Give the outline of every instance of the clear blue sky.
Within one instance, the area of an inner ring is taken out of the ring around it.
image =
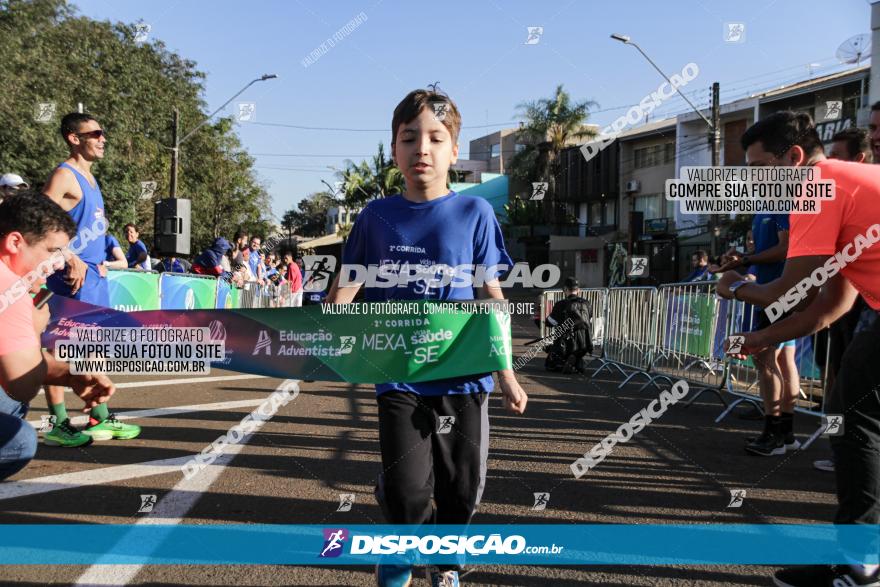
[[[814,76],[840,67],[834,56],[838,44],[854,34],[870,32],[870,6],[866,0],[837,0],[831,3],[788,0],[716,0],[672,2],[471,0],[463,2],[256,0],[243,1],[149,0],[71,0],[81,13],[94,19],[149,23],[152,36],[162,39],[170,49],[195,62],[207,75],[205,101],[213,111],[249,81],[264,73],[277,73],[279,79],[256,84],[236,101],[256,102],[256,124],[241,123],[237,128],[243,144],[256,157],[258,174],[271,194],[277,218],[306,195],[324,188],[319,180],[334,181],[329,166],[340,167],[347,157],[356,161],[373,155],[380,140],[388,147],[392,109],[408,91],[435,82],[456,101],[462,113],[461,157],[467,157],[468,141],[516,121],[519,102],[550,96],[559,83],[576,99],[594,99],[599,105],[589,122],[606,125],[663,81],[635,49],[608,38],[613,31],[630,35],[669,75],[690,62],[698,64],[701,74],[684,89],[699,106],[707,104],[711,82],[722,83],[722,102],[754,90],[806,78],[812,62]],[[362,11],[368,19],[314,63],[305,68],[300,61]],[[724,43],[724,22],[745,23],[744,43]],[[382,130],[360,132],[299,129],[269,126],[261,123]],[[528,25],[545,27],[539,44],[525,45]],[[687,106],[676,96],[660,112],[680,112]],[[226,113],[237,112],[234,101]],[[184,121],[184,133],[194,123]],[[490,124],[490,128],[466,128]]]

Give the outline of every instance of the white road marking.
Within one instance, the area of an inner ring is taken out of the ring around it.
[[[120,420],[125,420],[154,417],[196,412],[224,410],[245,407],[254,407],[263,403],[264,399],[251,399],[247,400],[241,400],[179,406],[173,407],[126,411],[116,413],[116,417]],[[70,418],[72,425],[81,426],[88,422],[88,414]],[[27,422],[38,429],[42,422],[41,420],[31,420]]]
[[[155,505],[152,513],[139,519],[136,525],[169,525],[167,529],[150,535],[155,540],[150,543],[144,543],[143,534],[135,537],[134,533],[127,533],[113,548],[118,553],[135,552],[145,555],[151,554],[173,530],[173,526],[181,522],[189,511],[220,475],[228,464],[243,448],[252,435],[247,435],[239,445],[229,446],[224,454],[216,459],[212,464],[190,479],[183,478]],[[144,565],[136,564],[109,564],[100,559],[81,575],[74,585],[79,587],[95,585],[126,585],[134,579]]]
[[[25,496],[41,494],[60,490],[100,484],[174,472],[180,472],[184,463],[191,459],[193,454],[180,457],[151,461],[137,464],[121,465],[34,478],[0,484],[0,500],[12,499]]]
[[[164,532],[157,532],[153,543],[145,544],[142,537],[135,537],[133,533],[127,533],[114,548],[118,552],[137,552],[147,555],[151,554],[171,531],[173,526],[181,522],[189,511],[220,475],[228,464],[244,447],[259,429],[254,432],[244,436],[239,444],[227,445],[224,453],[210,465],[189,479],[184,478],[175,485],[173,489],[160,500],[149,515],[140,519],[137,525],[150,525],[161,524],[170,526]],[[102,563],[101,559],[93,565],[81,575],[75,585],[80,587],[91,585],[126,585],[134,579],[144,565],[132,564],[125,565],[111,564],[112,558]]]
[[[250,374],[243,374],[241,375],[217,376],[212,376],[189,378],[168,379],[164,380],[134,382],[116,383],[116,389],[176,385],[230,381],[266,378],[266,376]],[[66,388],[64,392],[71,393],[72,389]],[[41,389],[37,394],[43,394],[45,390]]]

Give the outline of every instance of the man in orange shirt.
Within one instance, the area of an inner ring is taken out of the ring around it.
[[[718,294],[766,307],[783,299],[791,301],[791,290],[805,294],[795,313],[778,320],[765,329],[744,334],[743,353],[754,354],[769,345],[811,334],[831,324],[851,309],[860,294],[869,307],[843,357],[841,368],[826,406],[826,414],[843,414],[843,434],[830,438],[835,455],[839,508],[834,523],[880,525],[880,363],[877,350],[880,346],[880,243],[880,203],[880,167],[827,159],[812,120],[808,114],[785,111],[763,118],[747,130],[741,140],[750,166],[813,166],[821,172],[821,179],[835,181],[835,199],[822,201],[820,214],[792,214],[787,261],[781,278],[761,286],[745,280],[736,272],[726,272],[718,284]],[[818,566],[778,570],[774,582],[783,587],[880,585],[880,573],[876,564],[867,564],[863,553],[878,552],[878,544],[843,545],[845,550],[855,554],[852,565]]]
[[[0,330],[3,334],[0,338],[0,481],[22,469],[34,456],[37,444],[36,431],[25,419],[29,404],[43,383],[70,386],[86,403],[84,412],[107,400],[115,390],[111,381],[104,375],[72,375],[67,364],[55,360],[52,355],[41,349],[39,337],[49,320],[49,308],[35,309],[29,293],[37,291],[48,275],[64,264],[62,252],[76,232],[76,226],[66,212],[56,203],[42,195],[19,194],[0,203]],[[58,267],[53,267],[52,256],[58,256]]]

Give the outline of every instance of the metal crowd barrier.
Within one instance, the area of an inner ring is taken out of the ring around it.
[[[288,283],[280,284],[274,284],[270,283],[261,285],[255,282],[246,282],[241,291],[241,308],[269,308],[298,307],[302,305],[302,292],[292,292]]]
[[[550,333],[546,324],[546,319],[550,314],[555,303],[565,298],[563,290],[548,290],[541,293],[539,300],[539,325],[541,338],[547,337]]]
[[[605,315],[608,291],[607,288],[586,288],[580,290],[580,295],[589,302],[591,310],[591,320],[590,329],[593,346],[592,356],[596,358],[603,358],[604,349]]]
[[[764,412],[758,384],[759,373],[751,356],[746,362],[731,358],[723,351],[724,342],[732,333],[752,331],[757,312],[753,305],[717,298],[714,281],[663,284],[659,287],[593,288],[580,290],[581,296],[590,302],[592,313],[593,356],[599,363],[591,378],[606,370],[625,376],[617,388],[622,388],[639,375],[647,377],[639,392],[663,380],[670,385],[679,378],[686,380],[694,392],[685,405],[690,405],[704,393],[713,393],[726,408],[714,421],[719,422],[740,404],[749,403]],[[794,411],[822,419],[824,402],[831,385],[830,374],[831,341],[827,330],[796,340],[795,358],[798,376],[798,397]],[[562,290],[547,290],[539,298],[541,338],[550,334],[544,322],[555,303],[564,297]],[[802,446],[807,449],[825,428],[821,424]]]
[[[640,391],[662,379],[672,385],[675,380],[685,379],[693,390],[700,390],[688,400],[688,405],[705,392],[712,392],[725,404],[723,391],[726,374],[723,346],[726,332],[725,323],[718,319],[726,309],[727,301],[716,297],[714,282],[687,282],[661,285],[658,289],[657,315],[658,325],[657,344],[650,369],[651,379],[643,385]]]
[[[240,308],[262,308],[263,296],[261,296],[261,287],[255,282],[246,282],[241,289],[240,294]]]
[[[643,374],[650,378],[649,372],[657,344],[657,305],[658,299],[657,290],[652,287],[634,287],[608,289],[605,312],[602,365],[591,375],[591,379],[605,369],[617,369],[621,374],[626,375],[625,367],[633,370],[620,385],[621,388],[638,375]]]
[[[271,286],[272,290],[273,307],[287,308],[288,307],[301,307],[303,294],[302,290],[295,292],[292,291],[289,283],[280,284]]]

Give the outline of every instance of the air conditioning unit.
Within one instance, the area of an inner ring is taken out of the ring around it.
[[[639,180],[631,180],[626,183],[626,192],[639,192],[641,185]]]

